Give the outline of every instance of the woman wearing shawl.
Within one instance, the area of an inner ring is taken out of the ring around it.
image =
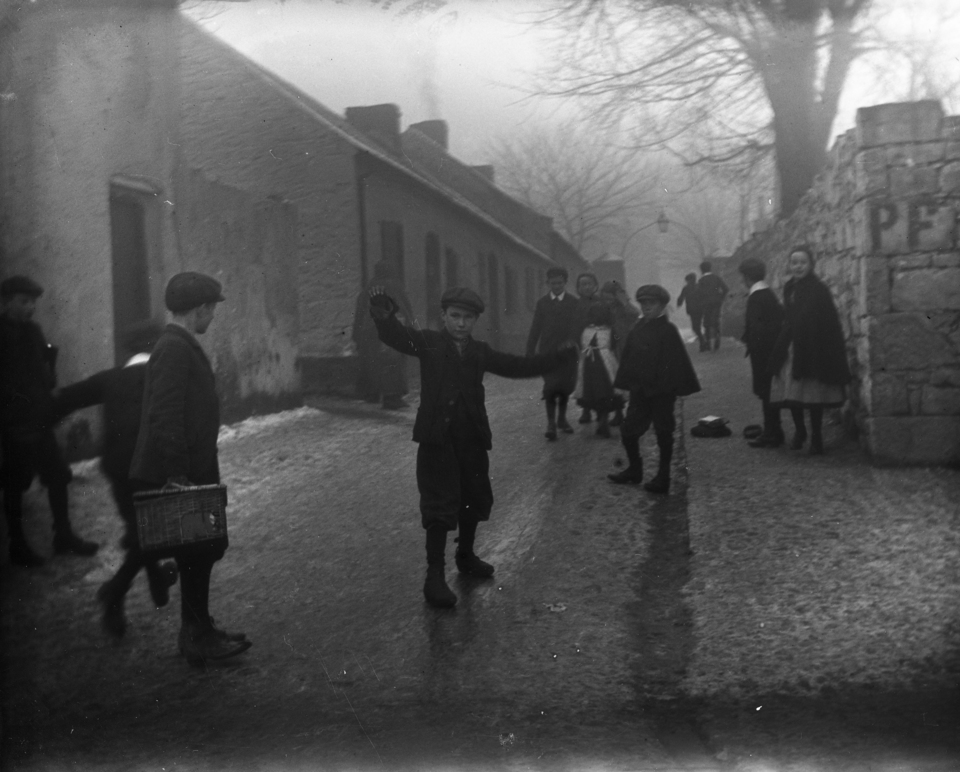
[[[791,251],[788,264],[791,277],[784,286],[785,321],[771,357],[772,380],[770,402],[782,404],[790,409],[796,429],[791,445],[793,449],[801,449],[808,436],[802,411],[810,412],[810,454],[823,454],[822,424],[823,408],[840,407],[846,399],[845,386],[851,379],[844,338],[837,310],[828,287],[814,274],[814,254],[808,246],[798,246]]]

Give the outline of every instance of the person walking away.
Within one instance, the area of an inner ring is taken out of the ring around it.
[[[576,364],[576,344],[533,357],[522,357],[497,351],[484,342],[473,339],[472,330],[485,307],[481,298],[471,289],[459,287],[448,288],[441,297],[441,331],[420,330],[401,324],[397,317],[398,304],[378,286],[371,289],[370,311],[382,341],[396,350],[420,360],[421,396],[413,430],[413,441],[418,443],[416,475],[420,501],[421,522],[426,534],[427,571],[423,591],[427,604],[444,609],[456,605],[457,598],[445,581],[445,552],[448,531],[460,529],[455,561],[459,573],[479,578],[492,577],[495,568],[475,555],[475,541],[478,524],[489,519],[493,503],[488,457],[492,437],[485,406],[483,375],[488,372],[510,378],[533,377]]]
[[[641,308],[642,317],[629,334],[614,384],[615,388],[629,391],[629,402],[625,419],[620,429],[622,443],[628,458],[628,468],[607,477],[617,484],[636,484],[642,482],[643,467],[639,449],[640,438],[653,424],[659,451],[659,468],[657,473],[644,487],[649,493],[668,494],[670,486],[670,470],[676,425],[674,410],[677,397],[689,395],[700,391],[700,385],[679,331],[666,317],[666,308],[671,295],[660,285],[644,285],[637,290],[636,296]]]
[[[676,303],[678,310],[686,304],[686,312],[690,319],[692,330],[696,337],[700,351],[704,351],[704,336],[701,327],[703,316],[703,310],[697,292],[697,275],[692,272],[685,275],[685,284],[678,296]]]
[[[577,403],[586,410],[595,410],[598,420],[597,435],[604,438],[610,438],[609,414],[622,407],[623,401],[613,388],[617,370],[617,360],[613,350],[613,315],[610,306],[598,303],[591,307],[587,314],[587,324],[581,338],[578,384],[575,394]]]
[[[771,385],[771,402],[789,407],[795,427],[791,448],[800,450],[808,437],[804,421],[804,409],[810,413],[810,455],[823,454],[822,421],[824,408],[841,407],[846,399],[845,389],[851,378],[843,333],[838,313],[829,289],[814,273],[815,257],[810,246],[802,245],[791,250],[788,266],[791,276],[783,290],[785,320],[771,356],[771,371],[775,373]]]
[[[765,281],[766,267],[762,262],[753,258],[747,258],[741,262],[738,269],[748,290],[745,312],[745,328],[741,339],[746,347],[746,356],[750,359],[753,393],[761,399],[763,416],[763,430],[761,435],[748,443],[752,448],[777,447],[783,444],[784,436],[780,416],[780,405],[771,405],[770,398],[771,375],[770,370],[770,359],[783,322],[784,314],[782,307],[774,292]]]
[[[613,310],[613,349],[618,363],[622,360],[623,348],[630,331],[640,317],[640,312],[630,301],[623,287],[615,279],[605,283],[601,289],[601,300]],[[624,417],[622,407],[618,407],[609,423],[610,427],[617,427],[621,425]]]
[[[581,339],[582,334],[588,323],[587,317],[590,309],[601,301],[597,294],[599,283],[596,274],[585,272],[578,275],[577,279],[578,309],[579,316],[577,341]],[[586,424],[592,421],[591,409],[583,408],[578,420],[579,424]]]
[[[218,303],[224,300],[220,283],[211,277],[196,272],[184,272],[171,277],[165,291],[165,303],[172,316],[159,338],[148,361],[143,394],[140,426],[129,473],[137,490],[156,489],[167,485],[180,486],[220,484],[217,444],[220,423],[219,403],[212,366],[195,336],[204,334],[213,320]],[[212,568],[225,554],[227,542],[225,537],[221,543],[204,542],[178,547],[174,555],[179,572],[181,588],[181,627],[179,635],[179,649],[191,665],[202,666],[207,662],[228,658],[246,651],[251,645],[243,633],[229,633],[215,627],[209,612],[209,590]]]
[[[125,525],[125,532],[120,544],[125,552],[123,563],[112,578],[101,585],[96,596],[102,607],[101,627],[111,636],[120,639],[125,634],[127,623],[124,613],[124,599],[140,568],[145,569],[152,599],[157,607],[164,607],[169,601],[169,587],[176,583],[178,573],[175,562],[146,558],[140,548],[133,495],[134,487],[129,478],[130,467],[139,431],[144,385],[150,353],[162,332],[162,324],[149,320],[132,325],[124,333],[124,347],[131,356],[124,365],[99,372],[82,381],[63,388],[55,398],[55,412],[58,421],[79,409],[101,404],[103,433],[100,466],[109,483],[118,512]]]
[[[22,524],[22,496],[37,475],[46,489],[53,522],[53,551],[55,555],[72,554],[89,557],[97,552],[99,545],[76,536],[70,523],[68,485],[73,475],[62,454],[54,433],[53,395],[56,384],[55,365],[56,349],[48,344],[39,325],[32,321],[38,299],[43,293],[43,288],[29,277],[17,275],[0,282],[0,438],[2,465],[0,474],[10,547],[10,560],[15,566],[38,567],[45,561],[27,543]]]
[[[579,305],[577,300],[565,291],[569,273],[563,268],[555,266],[548,269],[546,275],[549,292],[537,301],[526,347],[527,356],[552,352],[571,342],[576,343],[579,338]],[[544,376],[543,397],[546,406],[547,420],[546,439],[556,441],[558,429],[565,433],[574,433],[567,420],[566,413],[569,396],[575,390],[577,373],[577,361],[574,357],[562,367],[552,370]]]
[[[409,406],[403,398],[408,392],[405,357],[381,343],[369,311],[369,289],[374,286],[383,286],[396,301],[405,320],[413,322],[412,307],[393,265],[385,261],[378,261],[374,266],[373,279],[360,291],[356,302],[352,337],[358,354],[358,368],[356,386],[357,394],[367,402],[381,403],[383,409],[396,410]]]
[[[722,305],[729,291],[725,282],[718,276],[712,272],[712,264],[708,261],[704,261],[699,265],[702,274],[697,284],[696,296],[699,300],[703,316],[704,339],[699,350],[704,351],[717,350],[720,345],[720,322]]]

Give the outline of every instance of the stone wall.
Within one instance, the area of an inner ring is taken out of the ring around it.
[[[848,407],[858,426],[863,446],[878,463],[960,465],[960,254],[957,243],[957,209],[960,204],[960,116],[945,117],[938,102],[924,101],[862,108],[858,111],[856,127],[840,137],[831,151],[829,163],[793,216],[743,244],[734,255],[734,263],[751,256],[766,261],[770,283],[779,290],[787,278],[785,264],[791,246],[805,241],[818,252],[816,273],[830,286],[842,318],[855,379]]]

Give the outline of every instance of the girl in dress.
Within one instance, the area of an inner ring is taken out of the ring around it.
[[[828,287],[814,274],[814,254],[808,246],[798,246],[791,251],[788,266],[791,276],[783,288],[785,320],[771,358],[771,369],[775,374],[771,386],[770,402],[782,404],[790,409],[796,429],[791,445],[792,449],[801,449],[808,436],[803,417],[804,409],[810,413],[810,454],[823,454],[822,423],[823,409],[842,406],[845,400],[845,386],[851,379],[844,338],[837,310]]]
[[[623,400],[612,387],[619,366],[613,348],[614,343],[612,330],[613,318],[612,309],[605,304],[595,304],[588,309],[586,317],[587,325],[582,334],[577,389],[575,393],[576,403],[586,410],[596,411],[598,418],[597,436],[610,437],[609,413],[623,408]]]

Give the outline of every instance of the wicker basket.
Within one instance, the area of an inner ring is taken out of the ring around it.
[[[202,485],[146,491],[134,494],[134,501],[137,517],[137,526],[141,549],[145,551],[163,550],[207,542],[223,542],[227,535],[226,507],[227,498],[225,485]]]

